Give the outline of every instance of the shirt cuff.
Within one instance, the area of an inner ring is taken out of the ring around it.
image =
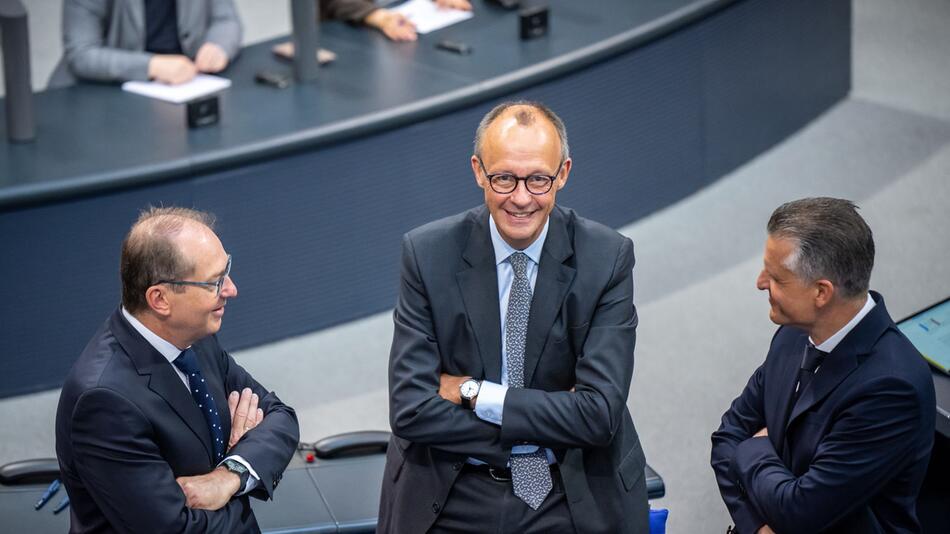
[[[253,490],[258,486],[260,478],[248,462],[239,455],[233,455],[226,458],[219,465],[219,466],[229,459],[238,462],[247,468],[249,472],[248,480],[245,486],[238,491],[235,495],[243,495]]]
[[[508,387],[484,380],[481,384],[477,398],[475,408],[475,412],[476,416],[483,420],[494,424],[501,425],[503,417],[503,407]]]

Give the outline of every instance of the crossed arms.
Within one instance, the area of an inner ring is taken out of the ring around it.
[[[916,394],[911,384],[894,377],[880,377],[862,384],[861,390],[854,393],[852,403],[844,406],[820,441],[807,471],[797,478],[780,458],[767,432],[764,408],[764,368],[768,361],[754,373],[742,393],[723,416],[721,426],[712,436],[711,462],[724,500],[740,533],[756,532],[762,527],[779,532],[816,532],[828,527],[863,504],[903,467],[902,460],[913,450],[921,416]]]
[[[508,390],[505,398],[503,424],[499,427],[479,419],[474,412],[462,408],[439,395],[443,357],[439,343],[449,346],[448,340],[438,338],[430,298],[411,237],[406,235],[403,242],[402,273],[398,300],[394,313],[394,338],[390,360],[390,414],[393,432],[404,439],[468,457],[475,457],[494,465],[506,465],[512,444],[529,442],[549,449],[599,447],[610,444],[623,416],[632,373],[637,316],[633,305],[632,269],[634,262],[632,242],[624,238],[613,255],[614,261],[610,275],[588,317],[570,317],[571,322],[589,325],[582,352],[575,354],[575,384],[565,386],[564,391],[545,391],[527,388]],[[470,347],[471,358],[478,358],[475,347]]]
[[[237,532],[246,519],[246,500],[231,498],[239,489],[237,477],[219,467],[204,475],[176,478],[153,424],[134,402],[112,389],[99,387],[82,393],[73,410],[70,439],[74,454],[75,468],[85,487],[113,528],[121,532]],[[267,391],[228,355],[222,351],[226,373],[225,388],[230,391],[243,391],[243,396],[229,396],[229,408],[234,407],[228,456],[240,456],[260,475],[260,484],[251,494],[266,497],[271,494],[275,480],[286,466],[296,448],[299,434],[295,413],[272,393]],[[252,411],[255,394],[259,400],[259,408]]]

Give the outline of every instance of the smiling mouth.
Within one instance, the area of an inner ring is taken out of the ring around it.
[[[512,212],[506,210],[506,213],[511,217],[515,219],[527,219],[531,217],[535,212],[522,212],[518,213]]]

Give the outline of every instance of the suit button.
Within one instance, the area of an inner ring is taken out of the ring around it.
[[[432,510],[434,514],[438,514],[439,513],[441,508],[438,502],[433,502],[432,506]]]
[[[452,465],[453,470],[458,471],[462,468],[462,464],[461,462],[457,462]]]

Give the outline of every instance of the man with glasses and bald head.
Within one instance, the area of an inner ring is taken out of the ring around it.
[[[121,258],[122,304],[98,330],[68,374],[61,394],[56,421],[56,448],[61,474],[71,502],[70,532],[260,532],[247,496],[270,499],[297,446],[299,433],[295,412],[243,370],[216,340],[228,300],[237,296],[237,288],[230,276],[231,258],[212,229],[213,220],[208,214],[184,208],[151,208],[143,213],[123,241]]]
[[[389,372],[391,437],[383,481],[378,532],[403,534],[461,532],[627,534],[648,532],[648,511],[643,452],[626,403],[632,377],[637,318],[633,302],[633,242],[616,232],[555,204],[556,194],[566,185],[572,166],[564,123],[552,110],[536,102],[508,102],[493,108],[477,128],[471,166],[477,184],[484,194],[484,205],[413,230],[404,236],[401,281],[395,313]]]

